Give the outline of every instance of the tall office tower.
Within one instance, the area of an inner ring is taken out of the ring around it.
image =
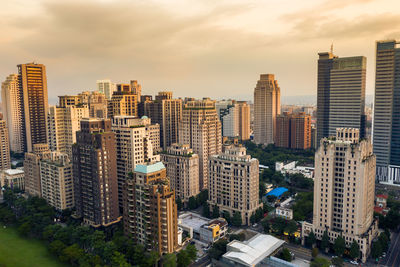
[[[235,137],[239,136],[239,109],[237,105],[236,106],[235,101],[229,100],[223,100],[221,101],[217,101],[216,104],[216,109],[221,123],[222,131],[222,135],[228,137]]]
[[[172,189],[175,190],[176,197],[181,199],[186,204],[191,196],[196,196],[199,192],[199,158],[197,154],[194,154],[192,149],[188,145],[182,144],[172,144],[166,151],[161,153],[161,160],[164,164],[167,170],[167,176],[169,177]]]
[[[95,91],[94,91],[89,94],[88,98],[89,112],[89,116],[93,118],[107,118],[108,107],[107,106],[107,99],[103,93]]]
[[[276,129],[276,116],[280,114],[280,88],[273,74],[261,74],[260,79],[257,84],[254,90],[254,139],[257,144],[262,144],[267,145],[273,143]]]
[[[237,103],[238,107],[239,119],[239,137],[243,140],[249,140],[250,138],[250,130],[251,132],[250,123],[251,125],[250,118],[250,107],[247,103],[246,101],[238,101]]]
[[[97,80],[97,91],[98,91],[104,94],[107,100],[110,100],[112,97],[114,91],[116,91],[116,84],[111,82],[111,80]]]
[[[277,116],[276,119],[276,127],[274,140],[275,146],[279,147],[290,148],[290,124],[291,126],[290,119],[290,113],[286,112],[282,114]]]
[[[318,145],[320,139],[324,137],[335,136],[336,132],[336,128],[356,128],[360,129],[360,137],[365,138],[365,96],[366,74],[366,58],[361,56],[340,58],[328,52],[326,53],[319,53],[318,68],[318,86],[317,109],[317,139]]]
[[[73,169],[72,164],[69,159],[68,155],[57,152],[51,152],[48,158],[40,160],[40,168],[41,190],[41,196],[46,200],[48,204],[60,211],[67,209],[72,209],[74,206],[73,174]]]
[[[115,134],[111,130],[111,121],[107,119],[86,118],[81,120],[81,130],[76,133],[77,140],[73,147],[73,164],[74,186],[74,194],[76,213],[79,217],[83,217],[84,222],[94,227],[108,226],[120,220],[118,205],[118,188],[116,158],[116,149]]]
[[[49,158],[50,152],[48,148],[48,144],[35,144],[33,147],[33,151],[25,153],[24,163],[25,183],[25,191],[28,195],[37,196],[41,196],[41,188],[40,165],[40,160]]]
[[[142,85],[138,84],[137,80],[131,80],[130,83],[132,90],[133,93],[137,95],[137,101],[140,102],[141,102],[141,86]]]
[[[9,169],[11,168],[10,151],[9,136],[8,129],[6,123],[6,121],[2,120],[0,120],[0,170],[4,170]]]
[[[13,152],[22,153],[25,151],[25,141],[23,105],[22,94],[19,88],[18,78],[18,74],[10,74],[2,84],[2,108],[4,120],[6,121],[9,134],[10,147]]]
[[[18,65],[19,80],[19,84],[23,97],[23,105],[26,136],[26,150],[29,152],[33,151],[33,145],[38,144],[43,144],[47,143],[47,126],[48,104],[46,69],[44,65],[32,63],[22,64]]]
[[[123,201],[124,205],[123,220],[124,218],[124,231],[126,235],[131,237],[137,242],[143,245],[149,250],[155,250],[161,255],[167,253],[173,253],[176,249],[178,245],[178,235],[177,206],[175,200],[175,192],[169,187],[169,182],[164,165],[160,162],[146,163],[142,165],[137,165],[134,172],[126,182]]]
[[[206,98],[201,100],[188,101],[184,106],[181,120],[179,124],[179,143],[184,144],[188,144],[193,150],[193,152],[199,155],[199,172],[200,190],[208,188],[208,160],[209,156],[221,153],[222,147],[222,140],[221,125],[215,106],[215,101]]]
[[[295,149],[307,149],[311,148],[311,116],[307,115],[303,112],[299,112],[299,113],[292,114],[290,121],[290,148]]]
[[[209,161],[209,198],[208,202],[211,208],[216,205],[219,207],[220,212],[227,211],[232,216],[237,212],[241,214],[242,224],[246,225],[250,224],[250,217],[256,210],[262,206],[259,200],[259,163],[257,159],[247,155],[245,147],[231,145],[224,147],[224,153],[210,156]]]
[[[160,126],[160,143],[161,147],[165,150],[169,146],[174,143],[178,143],[178,124],[181,119],[182,113],[182,99],[172,99],[172,92],[159,92],[154,101],[146,101],[144,104],[144,114],[151,118],[154,123],[158,123]]]
[[[317,239],[321,240],[324,233],[326,230],[332,244],[337,237],[341,236],[345,239],[347,247],[350,247],[352,242],[356,241],[359,245],[363,262],[367,259],[370,249],[372,241],[376,236],[378,232],[378,224],[373,215],[374,209],[375,176],[376,158],[373,152],[373,148],[370,140],[364,140],[360,141],[359,133],[359,129],[343,128],[337,128],[336,141],[328,138],[323,138],[315,155],[314,201],[313,216],[313,223],[303,223],[303,234],[307,235],[313,230]]]
[[[123,187],[128,176],[134,169],[137,164],[143,164],[144,162],[159,161],[159,156],[155,154],[154,146],[159,146],[159,124],[151,125],[151,121],[148,117],[137,118],[133,116],[115,116],[112,120],[112,130],[115,134],[116,146],[117,169],[118,187],[119,205],[122,210],[122,197]],[[151,140],[154,135],[157,140],[153,141]],[[153,128],[148,128],[152,126],[156,126]]]
[[[79,95],[66,95],[62,96],[59,96],[59,107],[77,106],[81,106],[87,104],[83,98]]]
[[[373,138],[374,152],[377,158],[377,177],[380,182],[396,185],[400,185],[400,43],[393,40],[377,42],[376,63],[375,98],[373,128]]]
[[[140,100],[140,102],[138,104],[138,116],[141,117],[149,113],[145,111],[146,106],[148,109],[149,107],[149,103],[153,102],[152,101],[152,96],[150,95],[141,95]]]
[[[60,106],[52,106],[49,108],[48,121],[48,139],[49,149],[52,151],[58,151],[66,154],[72,159],[72,146],[76,141],[76,132],[80,130],[80,123],[83,118],[89,118],[89,110],[88,105],[72,101],[66,102],[66,97],[62,96],[60,98]]]
[[[111,118],[114,116],[138,116],[137,95],[133,93],[129,84],[117,84],[117,90],[113,94],[110,101],[108,103],[108,117]]]
[[[312,124],[311,127],[311,148],[316,149],[318,145],[317,144],[317,130],[315,124]]]

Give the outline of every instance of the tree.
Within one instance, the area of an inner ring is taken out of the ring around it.
[[[203,210],[202,215],[207,218],[210,218],[211,216],[210,212],[210,208],[208,202],[205,202],[203,205]]]
[[[378,259],[382,254],[383,250],[382,249],[381,243],[378,241],[374,242],[373,241],[371,251],[371,255],[374,259]]]
[[[330,261],[332,261],[332,265],[334,265],[336,267],[342,267],[344,266],[343,259],[340,257],[335,257]]]
[[[360,248],[358,243],[354,240],[353,241],[350,248],[350,252],[349,254],[351,258],[356,259],[359,257],[360,253]]]
[[[230,222],[231,224],[231,217],[229,212],[225,210],[224,212],[223,210],[222,217],[225,218],[229,225]]]
[[[216,205],[214,205],[212,212],[212,218],[218,218],[220,215],[219,207]]]
[[[59,240],[56,240],[51,243],[50,243],[49,247],[49,251],[53,254],[60,256],[62,252],[66,247],[66,246],[63,242]]]
[[[388,250],[389,246],[389,240],[385,232],[383,232],[379,235],[378,240],[378,242],[380,242],[382,249],[383,252],[386,252]]]
[[[276,217],[278,218],[275,218],[272,224],[272,229],[280,235],[284,233],[283,232],[286,226],[286,220],[280,217]]]
[[[62,252],[60,256],[60,260],[62,261],[71,263],[73,265],[77,265],[80,259],[83,258],[84,254],[84,252],[82,249],[81,250],[77,244],[75,244],[65,248]]]
[[[267,235],[270,231],[270,223],[269,225],[268,221],[264,221],[262,222],[264,233],[267,233]]]
[[[292,258],[292,257],[289,250],[286,248],[284,248],[279,255],[279,259],[280,258],[288,262],[291,262]]]
[[[144,257],[143,254],[139,256],[139,260],[143,261],[142,262],[141,266],[146,267],[154,267],[157,262],[159,258],[158,252],[154,251],[149,252],[151,253],[146,253]]]
[[[178,197],[176,200],[177,208],[178,210],[182,210],[183,206],[182,200]]]
[[[117,251],[114,251],[113,255],[111,259],[111,266],[114,267],[129,267],[131,266],[126,260],[124,255]]]
[[[329,237],[327,231],[324,231],[322,238],[320,247],[326,251],[329,249],[329,242],[330,244]]]
[[[342,236],[338,236],[335,241],[334,244],[334,250],[336,255],[341,257],[344,253],[346,246],[344,238]]]
[[[177,255],[177,266],[180,267],[187,267],[191,262],[191,260],[189,256],[187,251],[185,250],[181,250]]]
[[[324,258],[323,258],[318,257],[313,260],[315,261],[312,261],[310,267],[329,267],[330,265],[330,261]]]
[[[196,259],[197,255],[197,250],[195,246],[191,244],[190,244],[185,248],[187,249],[185,249],[191,261],[194,261]]]
[[[312,247],[313,247],[316,242],[316,238],[314,233],[312,230],[309,235],[306,238],[306,242],[307,246]]]
[[[234,212],[234,214],[232,218],[232,224],[233,226],[237,226],[238,227],[242,225],[242,221],[241,214],[238,212]]]
[[[188,208],[191,210],[196,209],[198,207],[196,199],[194,196],[191,196],[189,199],[188,204]]]
[[[318,256],[319,252],[318,247],[317,249],[316,247],[312,249],[312,257],[315,258]]]
[[[219,240],[213,244],[208,253],[210,257],[217,260],[220,259],[221,256],[226,253],[226,249],[228,242],[228,241],[224,239],[221,239]]]
[[[268,195],[267,197],[267,201],[271,203],[276,201],[277,197],[273,195]]]
[[[298,230],[298,227],[296,222],[292,220],[290,220],[287,224],[284,230],[284,231],[288,233],[289,237],[290,236]]]
[[[30,222],[28,221],[26,222],[25,222],[18,227],[18,229],[17,229],[19,234],[23,236],[28,236],[32,228],[32,226]]]
[[[176,254],[172,253],[168,254],[165,254],[162,258],[162,266],[165,267],[176,267],[177,265],[177,259]]]

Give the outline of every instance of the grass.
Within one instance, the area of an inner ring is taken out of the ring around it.
[[[0,223],[0,267],[5,267],[67,267],[48,252],[47,248],[44,243],[39,240],[24,238],[18,234],[15,228],[11,227],[4,228]]]

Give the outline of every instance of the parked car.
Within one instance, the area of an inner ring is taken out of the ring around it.
[[[354,265],[358,265],[358,262],[354,260],[349,262]]]

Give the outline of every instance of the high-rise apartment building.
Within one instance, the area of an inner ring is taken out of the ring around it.
[[[118,187],[119,205],[122,210],[122,197],[123,187],[127,178],[128,178],[129,173],[133,172],[137,164],[142,164],[146,162],[159,161],[159,156],[155,154],[155,149],[159,148],[159,124],[152,125],[150,119],[146,117],[139,118],[132,116],[114,116],[112,120],[112,130],[115,134],[116,146],[116,151]]]
[[[22,93],[24,117],[25,124],[26,150],[29,152],[33,151],[33,145],[38,144],[43,144],[47,143],[47,126],[48,104],[46,69],[43,64],[29,63],[27,64],[22,64],[18,65],[18,71],[19,85]]]
[[[138,108],[137,95],[132,92],[130,84],[117,84],[117,90],[113,94],[110,101],[108,103],[108,117],[111,118],[114,116],[138,116]]]
[[[137,101],[140,102],[141,102],[141,86],[142,85],[138,84],[137,80],[131,80],[130,82],[131,88],[133,93],[137,95]]]
[[[25,139],[23,105],[22,93],[19,86],[18,75],[16,74],[10,74],[2,84],[2,109],[9,133],[9,137],[10,147],[13,152],[22,153],[25,151]]]
[[[307,115],[303,112],[292,114],[284,111],[284,114],[277,116],[276,121],[276,125],[275,146],[280,147],[295,149],[309,149],[311,146],[311,116]]]
[[[60,106],[50,106],[48,116],[48,139],[49,149],[52,151],[58,151],[66,154],[72,159],[72,146],[76,141],[76,132],[80,130],[80,121],[84,118],[89,118],[89,110],[88,105],[72,101],[66,101],[65,95],[60,98]]]
[[[104,93],[97,91],[86,91],[81,93],[77,96],[79,99],[80,103],[81,103],[88,106],[89,110],[89,116],[92,118],[107,118],[108,108],[108,101]]]
[[[377,158],[377,177],[380,182],[396,185],[400,185],[400,93],[400,42],[392,40],[386,41],[378,41],[376,51],[376,67],[375,90],[374,118],[373,121],[373,140],[374,152]]]
[[[250,109],[250,105],[248,105],[246,101],[239,101],[237,102],[239,117],[239,137],[243,140],[249,140],[250,136],[251,128],[250,129],[251,122],[250,113],[251,115]]]
[[[179,143],[184,144],[189,144],[193,151],[195,153],[199,155],[199,171],[200,189],[202,190],[208,188],[208,156],[221,153],[222,147],[222,140],[221,125],[215,106],[215,101],[206,98],[201,100],[188,101],[184,106],[182,114],[182,118],[179,124]]]
[[[319,53],[318,68],[317,117],[317,142],[324,137],[335,136],[337,128],[356,128],[360,129],[360,137],[365,138],[365,97],[366,75],[366,58],[361,56],[340,58],[329,52],[325,53]]]
[[[70,161],[68,155],[57,152],[51,152],[48,157],[40,160],[40,168],[41,190],[41,197],[45,199],[48,204],[60,211],[67,209],[72,209],[74,205],[73,171],[72,163]]]
[[[5,170],[11,168],[10,151],[9,136],[8,129],[6,123],[6,121],[2,120],[0,120],[0,170]]]
[[[81,130],[76,133],[76,143],[73,147],[73,164],[74,186],[74,195],[76,211],[77,216],[82,217],[85,223],[95,227],[108,226],[120,220],[118,205],[118,189],[117,174],[115,133],[111,131],[111,121],[107,119],[86,118],[81,120]]]
[[[161,160],[165,165],[170,182],[172,188],[175,192],[176,197],[181,199],[186,204],[191,196],[196,196],[199,192],[199,158],[197,154],[194,154],[192,149],[188,145],[180,144],[172,144],[167,150],[161,153]]]
[[[216,108],[221,124],[222,131],[222,135],[226,137],[238,137],[239,135],[239,108],[233,100],[224,100],[220,101],[216,101]]]
[[[332,244],[337,237],[341,236],[345,239],[347,247],[350,247],[352,242],[356,241],[359,245],[363,262],[365,262],[370,252],[371,243],[377,234],[378,228],[377,222],[374,218],[373,214],[374,210],[375,178],[376,157],[373,153],[373,148],[370,140],[365,140],[360,141],[359,129],[341,128],[337,128],[336,139],[326,138],[322,139],[319,147],[315,155],[314,197],[313,220],[313,224],[303,223],[303,235],[307,236],[312,230],[317,239],[321,240],[324,233],[326,230]]]
[[[173,253],[176,249],[178,245],[178,235],[177,206],[175,200],[175,192],[169,187],[169,182],[164,165],[160,162],[137,165],[130,179],[127,179],[124,191],[124,216],[124,231],[126,235],[131,237],[137,242],[144,245],[149,250],[155,250],[161,255],[167,253]]]
[[[41,187],[40,164],[40,160],[49,158],[50,152],[47,144],[36,144],[32,146],[34,151],[25,153],[24,163],[25,183],[25,191],[28,195],[37,196],[41,196]]]
[[[114,91],[116,91],[116,84],[111,82],[111,80],[97,80],[97,91],[98,91],[104,94],[107,100],[110,100],[112,97]]]
[[[254,139],[257,144],[262,144],[267,145],[273,143],[276,129],[276,116],[280,114],[280,88],[273,74],[261,74],[260,79],[257,84],[254,90]]]
[[[250,224],[250,218],[258,208],[263,207],[259,200],[259,164],[258,160],[246,154],[246,147],[229,145],[225,147],[221,154],[209,156],[209,198],[208,202],[211,209],[216,204],[219,208],[220,212],[227,211],[232,217],[236,212],[241,214],[242,224],[246,225]]]
[[[145,115],[151,118],[154,123],[158,123],[160,126],[160,143],[161,147],[165,150],[169,146],[174,143],[178,143],[178,124],[181,119],[182,113],[182,99],[172,99],[172,92],[159,92],[154,101],[149,100],[145,100],[143,107]]]

